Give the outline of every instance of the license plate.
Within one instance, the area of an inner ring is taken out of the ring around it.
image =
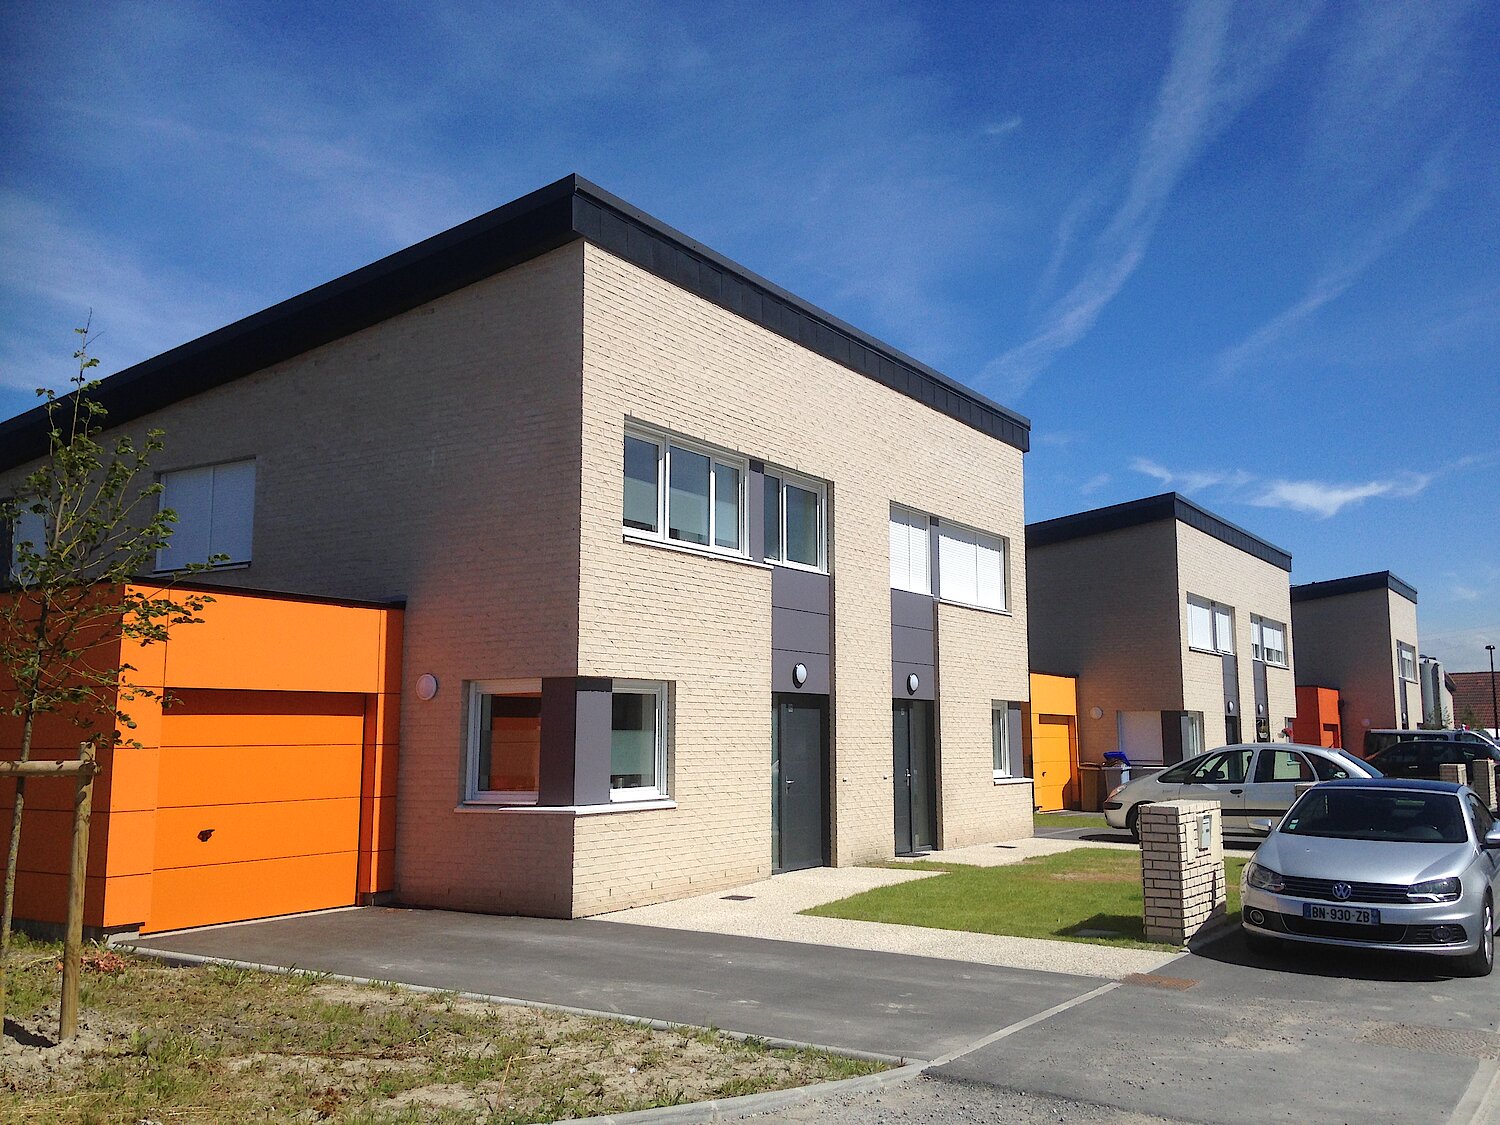
[[[1303,917],[1312,920],[1361,925],[1380,925],[1379,911],[1371,908],[1303,903]]]

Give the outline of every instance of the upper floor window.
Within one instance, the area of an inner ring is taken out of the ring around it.
[[[43,558],[48,554],[47,521],[44,515],[24,507],[17,511],[9,527],[0,527],[0,531],[8,534],[4,553],[6,560],[6,574],[11,582],[23,581],[25,564],[22,556],[24,551]]]
[[[995,610],[1006,610],[1005,565],[1004,541],[1000,537],[942,522],[938,528],[939,577],[938,591],[942,599]]]
[[[745,554],[745,488],[746,466],[744,458],[641,430],[627,431],[624,442],[624,526],[634,532],[681,544],[740,555]]]
[[[1268,664],[1285,667],[1287,663],[1284,625],[1252,614],[1252,635],[1253,657],[1261,660]]]
[[[826,546],[826,485],[783,470],[767,467],[763,477],[764,525],[763,555],[766,561],[797,567],[819,570],[827,569]]]
[[[1234,654],[1233,623],[1233,611],[1230,607],[1191,595],[1187,597],[1188,613],[1188,643],[1191,648],[1230,654]]]
[[[178,570],[193,564],[213,562],[217,565],[248,564],[251,560],[255,482],[255,461],[248,460],[163,473],[159,478],[163,486],[159,507],[173,510],[178,518],[167,546],[158,552],[157,569],[161,571]]]
[[[1415,649],[1411,646],[1398,642],[1397,647],[1398,663],[1401,680],[1411,682],[1417,682],[1416,659]]]
[[[892,505],[890,517],[891,588],[922,594],[931,594],[930,569],[929,521],[927,515]]]

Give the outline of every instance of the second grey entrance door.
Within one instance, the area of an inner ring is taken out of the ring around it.
[[[936,797],[932,702],[927,700],[893,700],[893,774],[895,817],[895,851],[901,855],[917,854],[934,848],[936,839]]]
[[[779,694],[773,696],[773,754],[772,765],[773,867],[777,872],[824,866],[829,862],[828,787],[828,701],[826,697]]]

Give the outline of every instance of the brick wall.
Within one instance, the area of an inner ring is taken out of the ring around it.
[[[1293,643],[1297,652],[1299,681],[1335,688],[1340,692],[1345,747],[1361,754],[1366,729],[1399,726],[1396,644],[1399,639],[1416,647],[1416,606],[1390,590],[1378,589],[1298,602],[1294,611]],[[1412,684],[1411,716],[1420,716],[1420,684]]]

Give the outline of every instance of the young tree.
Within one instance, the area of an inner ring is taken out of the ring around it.
[[[22,721],[18,761],[29,761],[38,717],[57,712],[79,728],[79,738],[102,747],[132,744],[126,732],[135,725],[126,708],[131,699],[158,698],[156,690],[131,682],[133,667],[122,662],[120,638],[147,644],[165,639],[170,627],[193,622],[210,597],[187,592],[174,601],[165,590],[130,586],[131,580],[154,569],[157,553],[169,540],[176,515],[158,507],[162,487],[145,476],[150,458],[163,448],[162,430],[150,430],[139,445],[128,434],[101,442],[106,410],[94,397],[98,382],[89,374],[99,361],[87,353],[91,340],[88,327],[80,329],[72,392],[62,396],[40,387],[48,421],[48,454],[9,499],[0,502],[0,527],[11,530],[10,575],[13,590],[0,598],[0,672],[10,689],[3,710]],[[0,1018],[3,1022],[17,864],[25,799],[25,777],[17,777],[0,915]]]

